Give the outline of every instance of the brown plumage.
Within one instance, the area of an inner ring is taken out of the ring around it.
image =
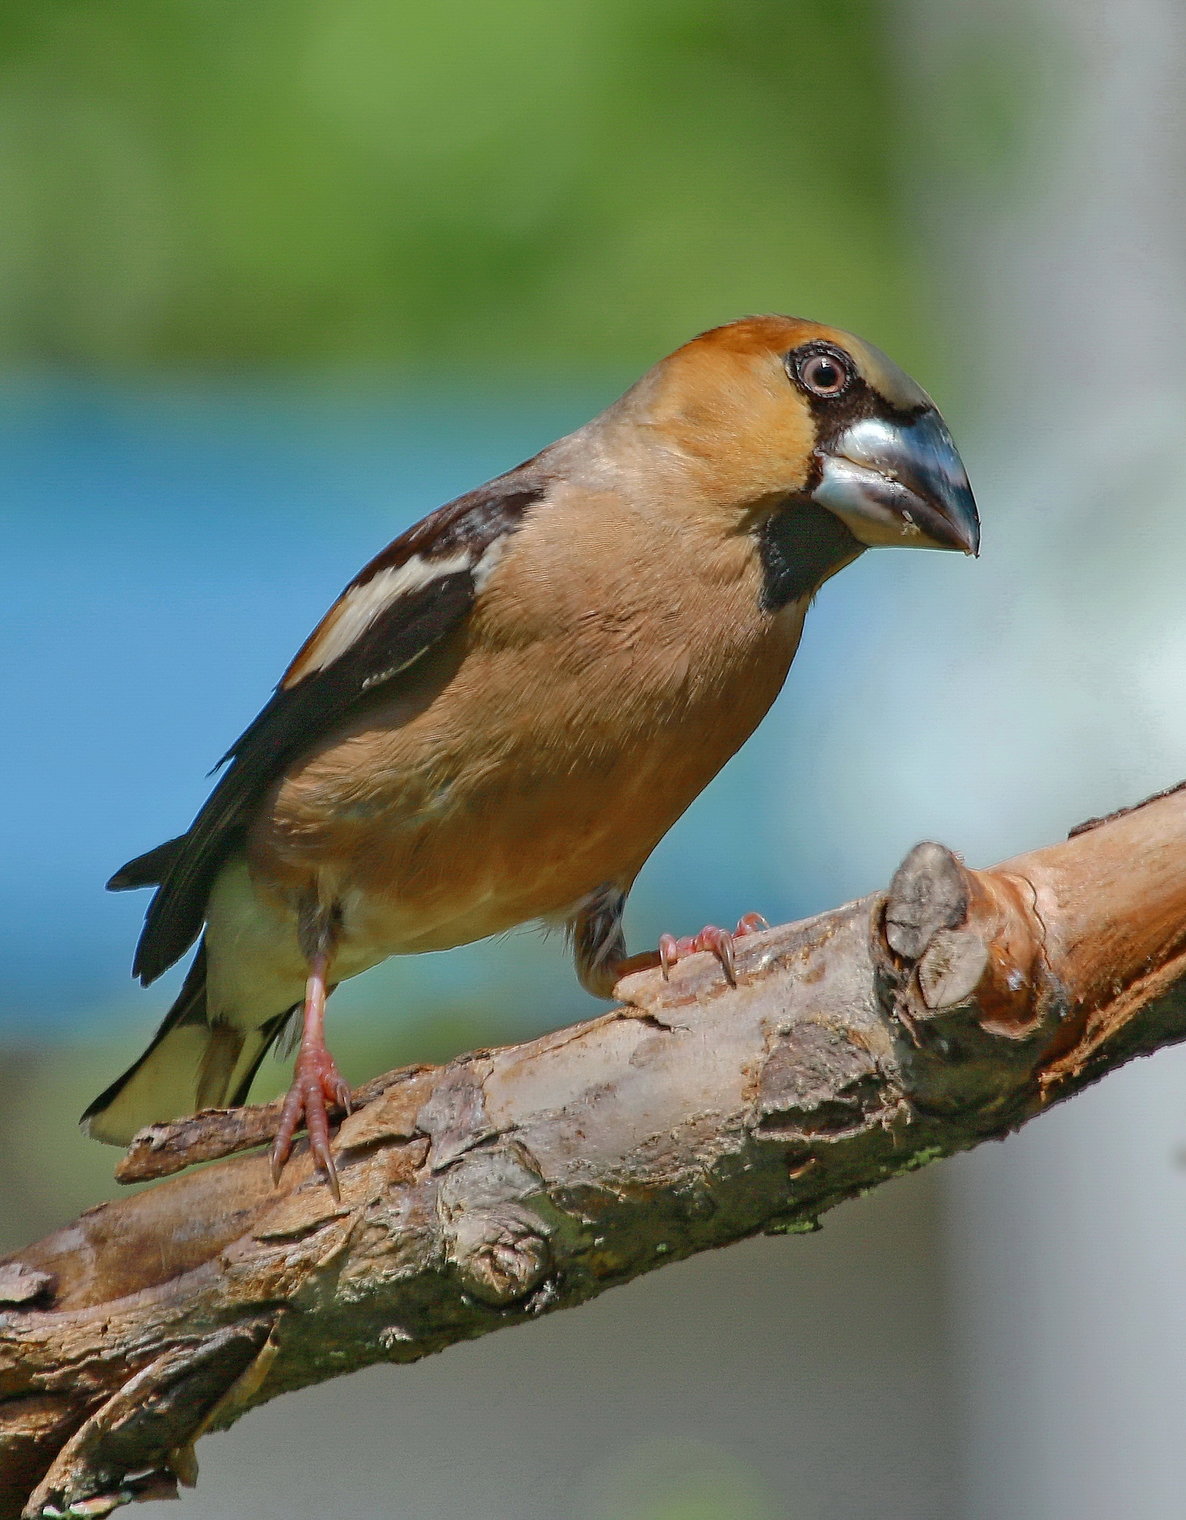
[[[281,1164],[301,1117],[333,1186],[325,1107],[344,1090],[320,1034],[325,988],[390,955],[457,946],[535,919],[568,925],[584,985],[605,996],[625,962],[619,921],[626,894],[653,847],[761,720],[784,682],[814,590],[872,543],[975,549],[979,526],[962,466],[929,398],[881,353],[837,330],[785,317],[749,318],[700,336],[655,367],[600,417],[513,471],[426,518],[384,551],[351,583],[301,650],[266,708],[230,752],[228,768],[189,833],[122,869],[112,886],[156,885],[135,968],[148,981],[206,932],[184,991],[146,1055],[84,1116],[93,1135],[123,1144],[139,1126],[211,1103],[242,1101],[259,1060],[293,1008],[305,1000],[305,1036],[275,1162]],[[710,946],[728,967],[728,936],[707,936],[663,951]]]

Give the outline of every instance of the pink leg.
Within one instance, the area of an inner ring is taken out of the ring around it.
[[[707,926],[694,936],[678,938],[669,934],[661,935],[658,946],[658,959],[665,981],[669,975],[670,967],[685,956],[701,952],[710,952],[718,960],[730,985],[736,986],[734,940],[770,926],[760,914],[750,912],[741,919],[732,933],[714,926]]]
[[[303,1119],[308,1134],[310,1150],[321,1168],[335,1199],[340,1198],[337,1173],[329,1141],[328,1102],[350,1113],[350,1089],[341,1076],[325,1043],[324,1022],[327,989],[328,955],[324,951],[311,958],[303,1016],[303,1030],[291,1086],[285,1100],[271,1153],[271,1167],[274,1182],[278,1183],[282,1169],[290,1154],[295,1133]]]

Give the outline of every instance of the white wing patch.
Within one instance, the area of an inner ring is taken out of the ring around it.
[[[402,565],[382,570],[365,583],[350,588],[329,613],[307,648],[291,667],[283,684],[289,687],[313,672],[323,669],[348,652],[379,616],[403,597],[419,590],[439,579],[474,567],[474,555],[468,549],[449,556],[414,556]],[[488,555],[488,551],[477,564],[482,565]]]
[[[491,541],[473,566],[472,575],[476,594],[480,593],[485,587],[492,573],[501,559],[507,540],[505,536],[499,536]]]

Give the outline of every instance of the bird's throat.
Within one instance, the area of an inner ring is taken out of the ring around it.
[[[859,556],[865,547],[839,518],[827,509],[807,500],[795,499],[768,517],[757,531],[763,574],[761,604],[764,611],[775,612],[791,602],[811,595],[832,575]]]

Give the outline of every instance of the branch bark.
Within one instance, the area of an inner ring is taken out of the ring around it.
[[[939,844],[916,846],[885,893],[738,942],[738,987],[728,988],[710,956],[627,978],[613,1012],[516,1047],[470,1053],[441,1068],[411,1068],[370,1082],[338,1134],[341,1204],[313,1174],[303,1146],[274,1190],[263,1154],[240,1154],[96,1209],[0,1265],[0,1517],[103,1515],[135,1497],[162,1496],[196,1479],[195,1440],[275,1395],[378,1361],[409,1362],[460,1340],[575,1304],[664,1263],[759,1232],[809,1232],[832,1205],[895,1175],[1008,1132],[1127,1060],[1186,1037],[1186,792],[1177,790],[987,871],[971,871]],[[268,1140],[276,1115],[272,1106],[198,1118],[148,1132],[122,1164],[123,1176],[151,1175]]]

